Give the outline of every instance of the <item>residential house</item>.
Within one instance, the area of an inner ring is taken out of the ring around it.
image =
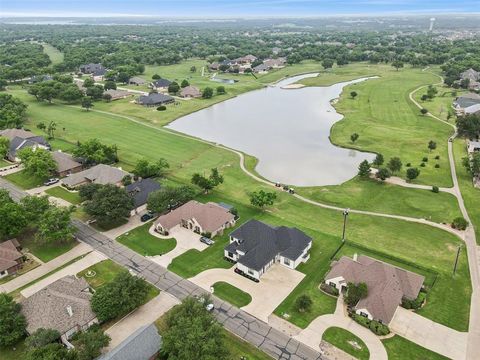
[[[28,81],[29,84],[33,84],[45,81],[53,80],[53,77],[50,75],[33,75]]]
[[[137,86],[146,84],[146,82],[143,78],[137,77],[132,77],[128,80],[128,84],[131,85],[135,85]]]
[[[473,105],[480,104],[480,95],[479,95],[475,93],[467,93],[469,94],[462,95],[457,97],[453,103],[453,107],[455,108],[457,115],[464,115],[465,108],[467,108]]]
[[[85,184],[94,183],[100,184],[104,185],[109,184],[120,186],[122,180],[128,173],[119,168],[114,167],[104,164],[99,164],[87,169],[73,174],[66,178],[62,179],[62,184],[68,188],[75,188]]]
[[[468,87],[469,90],[474,91],[480,91],[480,81],[470,81]]]
[[[354,309],[357,314],[364,316],[371,320],[376,320],[388,325],[392,319],[398,306],[401,305],[403,298],[413,300],[417,298],[425,280],[426,279],[422,276],[364,255],[356,256],[352,259],[343,255],[339,260],[332,263],[331,270],[325,275],[325,283],[336,288],[340,291],[344,291],[349,283],[364,283],[367,285],[368,293],[367,297],[363,298],[355,305]]]
[[[111,96],[111,99],[112,101],[126,98],[133,95],[131,92],[124,90],[113,89],[109,89],[104,92],[104,95],[107,94]]]
[[[274,59],[265,59],[263,63],[268,67],[274,69],[282,68],[285,67],[286,63],[286,59],[284,58],[278,58]]]
[[[66,276],[52,283],[24,300],[21,301],[21,311],[27,321],[27,327],[26,329],[29,335],[41,328],[57,330],[61,334],[61,339],[67,346],[72,347],[68,340],[77,332],[87,329],[98,321],[95,314],[92,310],[90,304],[92,295],[88,284],[84,278],[77,278],[74,276]]]
[[[162,92],[168,91],[168,88],[169,86],[172,82],[166,79],[158,79],[149,84],[151,88],[158,91],[164,91]]]
[[[460,74],[460,79],[462,80],[466,80],[475,81],[480,80],[480,72],[475,71],[475,70],[471,68],[465,71]]]
[[[215,203],[210,202],[205,204],[192,200],[181,206],[158,218],[155,222],[155,230],[161,234],[168,235],[173,228],[179,225],[183,227],[191,230],[196,233],[201,234],[210,233],[212,237],[223,234],[224,230],[235,225],[235,216],[229,212],[229,210]]]
[[[56,175],[60,177],[64,177],[78,172],[83,169],[83,165],[79,162],[74,159],[71,155],[58,150],[51,153],[52,157],[57,164],[57,168]]]
[[[104,73],[102,74],[103,76],[106,72],[106,69],[104,68],[102,64],[96,63],[89,63],[91,64],[86,64],[82,65],[79,67],[79,71],[84,74],[99,74]]]
[[[134,204],[134,208],[133,213],[137,213],[141,207],[144,207],[147,203],[148,198],[149,194],[160,189],[161,188],[160,184],[156,181],[150,178],[145,178],[147,179],[142,179],[135,182],[129,185],[125,186],[126,192],[133,198]]]
[[[479,104],[475,104],[467,107],[463,110],[463,114],[466,115],[480,115],[480,102]]]
[[[148,107],[153,106],[165,105],[174,102],[174,98],[168,95],[163,94],[159,93],[151,93],[147,95],[142,95],[137,99],[137,103],[141,105],[148,106]]]
[[[16,239],[12,239],[0,243],[0,279],[9,275],[15,274],[22,267],[24,260],[23,254],[20,251],[21,248],[20,245]]]
[[[158,333],[157,329],[154,324],[142,326],[131,334],[117,346],[107,353],[96,359],[99,360],[154,360],[156,357],[162,346],[162,338]]]
[[[312,239],[304,233],[296,228],[291,228],[284,226],[277,227],[252,219],[245,223],[230,234],[230,244],[224,248],[224,254],[227,259],[236,262],[237,270],[257,280],[275,263],[279,263],[289,268],[294,269],[301,263],[306,262],[309,258],[309,253],[312,243]]]
[[[480,141],[468,141],[468,153],[471,154],[475,152],[480,152]]]
[[[272,54],[277,55],[281,52],[282,49],[278,47],[274,47],[273,49],[272,47]]]
[[[183,98],[198,98],[202,96],[201,91],[197,88],[191,85],[182,88],[180,92],[180,96]]]
[[[252,69],[254,73],[263,74],[267,73],[270,69],[271,68],[264,63],[257,66],[256,66]]]
[[[34,149],[39,148],[47,150],[51,149],[50,145],[42,136],[38,136],[29,131],[22,129],[6,129],[4,130],[0,130],[0,136],[7,138],[10,142],[8,151],[6,157],[9,160],[13,162],[19,162],[20,160],[17,156],[17,152],[22,149],[27,147],[31,147]]]

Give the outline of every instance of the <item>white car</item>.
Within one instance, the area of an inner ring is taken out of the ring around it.
[[[49,186],[55,184],[59,182],[59,179],[57,178],[52,178],[48,179],[45,183],[44,181],[44,186]]]

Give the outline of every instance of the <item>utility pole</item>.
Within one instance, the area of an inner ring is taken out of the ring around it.
[[[459,245],[457,251],[454,267],[453,271],[453,275],[457,274],[456,273],[458,262],[459,257],[462,246],[463,245]]]
[[[343,226],[342,241],[343,242],[345,242],[345,236],[346,228],[347,218],[349,214],[350,209],[348,208],[343,211],[344,221]]]

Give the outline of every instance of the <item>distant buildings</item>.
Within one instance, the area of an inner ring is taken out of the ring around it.
[[[469,93],[464,95],[458,96],[453,103],[453,107],[455,108],[456,114],[460,116],[477,112],[479,110],[475,106],[480,104],[480,95],[473,93]]]
[[[143,79],[139,77],[131,77],[128,82],[129,85],[135,85],[137,86],[146,84],[146,81]]]
[[[190,85],[183,88],[182,88],[180,92],[180,96],[183,98],[198,98],[202,96],[202,95],[201,91],[197,88],[191,85]]]
[[[20,160],[17,155],[18,151],[24,148],[28,147],[35,148],[33,149],[39,148],[49,150],[51,149],[50,144],[46,141],[44,137],[36,135],[29,131],[22,129],[6,129],[4,130],[0,130],[0,136],[9,139],[10,143],[9,148],[7,152],[6,158],[10,161],[15,162],[19,162]]]
[[[86,64],[82,65],[79,67],[79,71],[83,74],[90,75],[94,80],[95,81],[99,81],[103,80],[103,78],[107,71],[107,69],[101,64],[89,63],[91,64]]]
[[[159,93],[149,93],[151,94],[141,96],[137,99],[137,103],[141,105],[151,107],[149,106],[154,106],[165,105],[174,102],[174,98],[168,95],[163,94]]]
[[[158,79],[149,84],[151,88],[157,91],[161,91],[163,92],[168,91],[168,88],[169,86],[172,82],[166,79]]]
[[[261,61],[256,57],[252,55],[248,55],[246,56],[231,60],[225,60],[219,63],[215,63],[211,64],[209,68],[213,71],[224,70],[229,72],[233,72],[244,73],[248,71],[252,71],[260,74],[265,73],[272,69],[276,69],[284,67],[286,64],[286,58],[281,58],[271,59],[271,58]]]
[[[20,245],[16,239],[12,239],[0,243],[0,279],[7,276],[14,274],[22,267],[23,263],[23,255],[20,251]]]

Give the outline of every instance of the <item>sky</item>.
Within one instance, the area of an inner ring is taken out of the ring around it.
[[[302,16],[318,16],[352,14],[374,15],[379,14],[418,13],[469,13],[473,12],[480,13],[480,0],[332,0],[0,0],[0,16],[93,16],[97,17],[120,16],[190,17],[229,17],[258,16],[283,16],[287,17]]]

